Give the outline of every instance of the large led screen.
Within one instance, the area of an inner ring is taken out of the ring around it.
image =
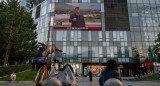
[[[75,30],[101,30],[101,5],[98,3],[56,3],[55,8],[55,12],[54,25],[54,29],[58,29]]]

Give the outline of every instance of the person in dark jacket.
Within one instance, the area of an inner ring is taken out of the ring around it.
[[[81,13],[80,15],[80,8],[78,7],[75,8],[75,13],[71,14],[70,17],[69,22],[72,23],[72,27],[85,27],[85,22],[84,17]]]
[[[106,67],[107,65],[107,67],[105,71],[102,71],[101,75],[100,76],[99,82],[100,86],[104,86],[104,82],[108,80],[109,79],[114,78],[119,79],[120,75],[118,71],[118,65],[116,61],[114,60],[108,60]]]
[[[90,67],[89,74],[89,79],[91,83],[92,81],[92,67]]]

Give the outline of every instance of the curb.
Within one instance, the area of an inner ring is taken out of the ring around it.
[[[32,81],[17,81],[13,82],[7,81],[0,81],[0,83],[7,83],[5,82],[12,83],[19,83],[28,82],[32,82],[35,83]]]

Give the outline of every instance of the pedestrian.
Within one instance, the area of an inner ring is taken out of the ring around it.
[[[104,84],[104,86],[123,86],[122,82],[120,80],[112,78],[112,79],[107,80]]]
[[[109,79],[113,78],[120,79],[120,75],[118,71],[118,65],[116,61],[111,59],[112,60],[108,60],[106,65],[107,67],[105,71],[102,71],[101,76],[100,74],[99,82],[100,86],[104,86],[104,82],[108,80]]]
[[[11,76],[10,81],[11,81],[15,82],[16,78],[16,73],[14,71],[12,75],[11,73]]]
[[[92,67],[90,67],[89,72],[89,79],[91,83],[92,81]]]
[[[84,68],[84,76],[87,77],[87,68]]]

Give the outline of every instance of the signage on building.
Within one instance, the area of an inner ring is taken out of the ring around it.
[[[123,65],[120,65],[120,68],[123,68]]]
[[[101,30],[101,27],[54,27],[54,29],[59,29],[72,30]]]
[[[144,66],[153,66],[153,62],[148,62],[144,64],[146,65]]]
[[[91,62],[91,59],[89,58],[82,58],[82,62],[85,63]]]

